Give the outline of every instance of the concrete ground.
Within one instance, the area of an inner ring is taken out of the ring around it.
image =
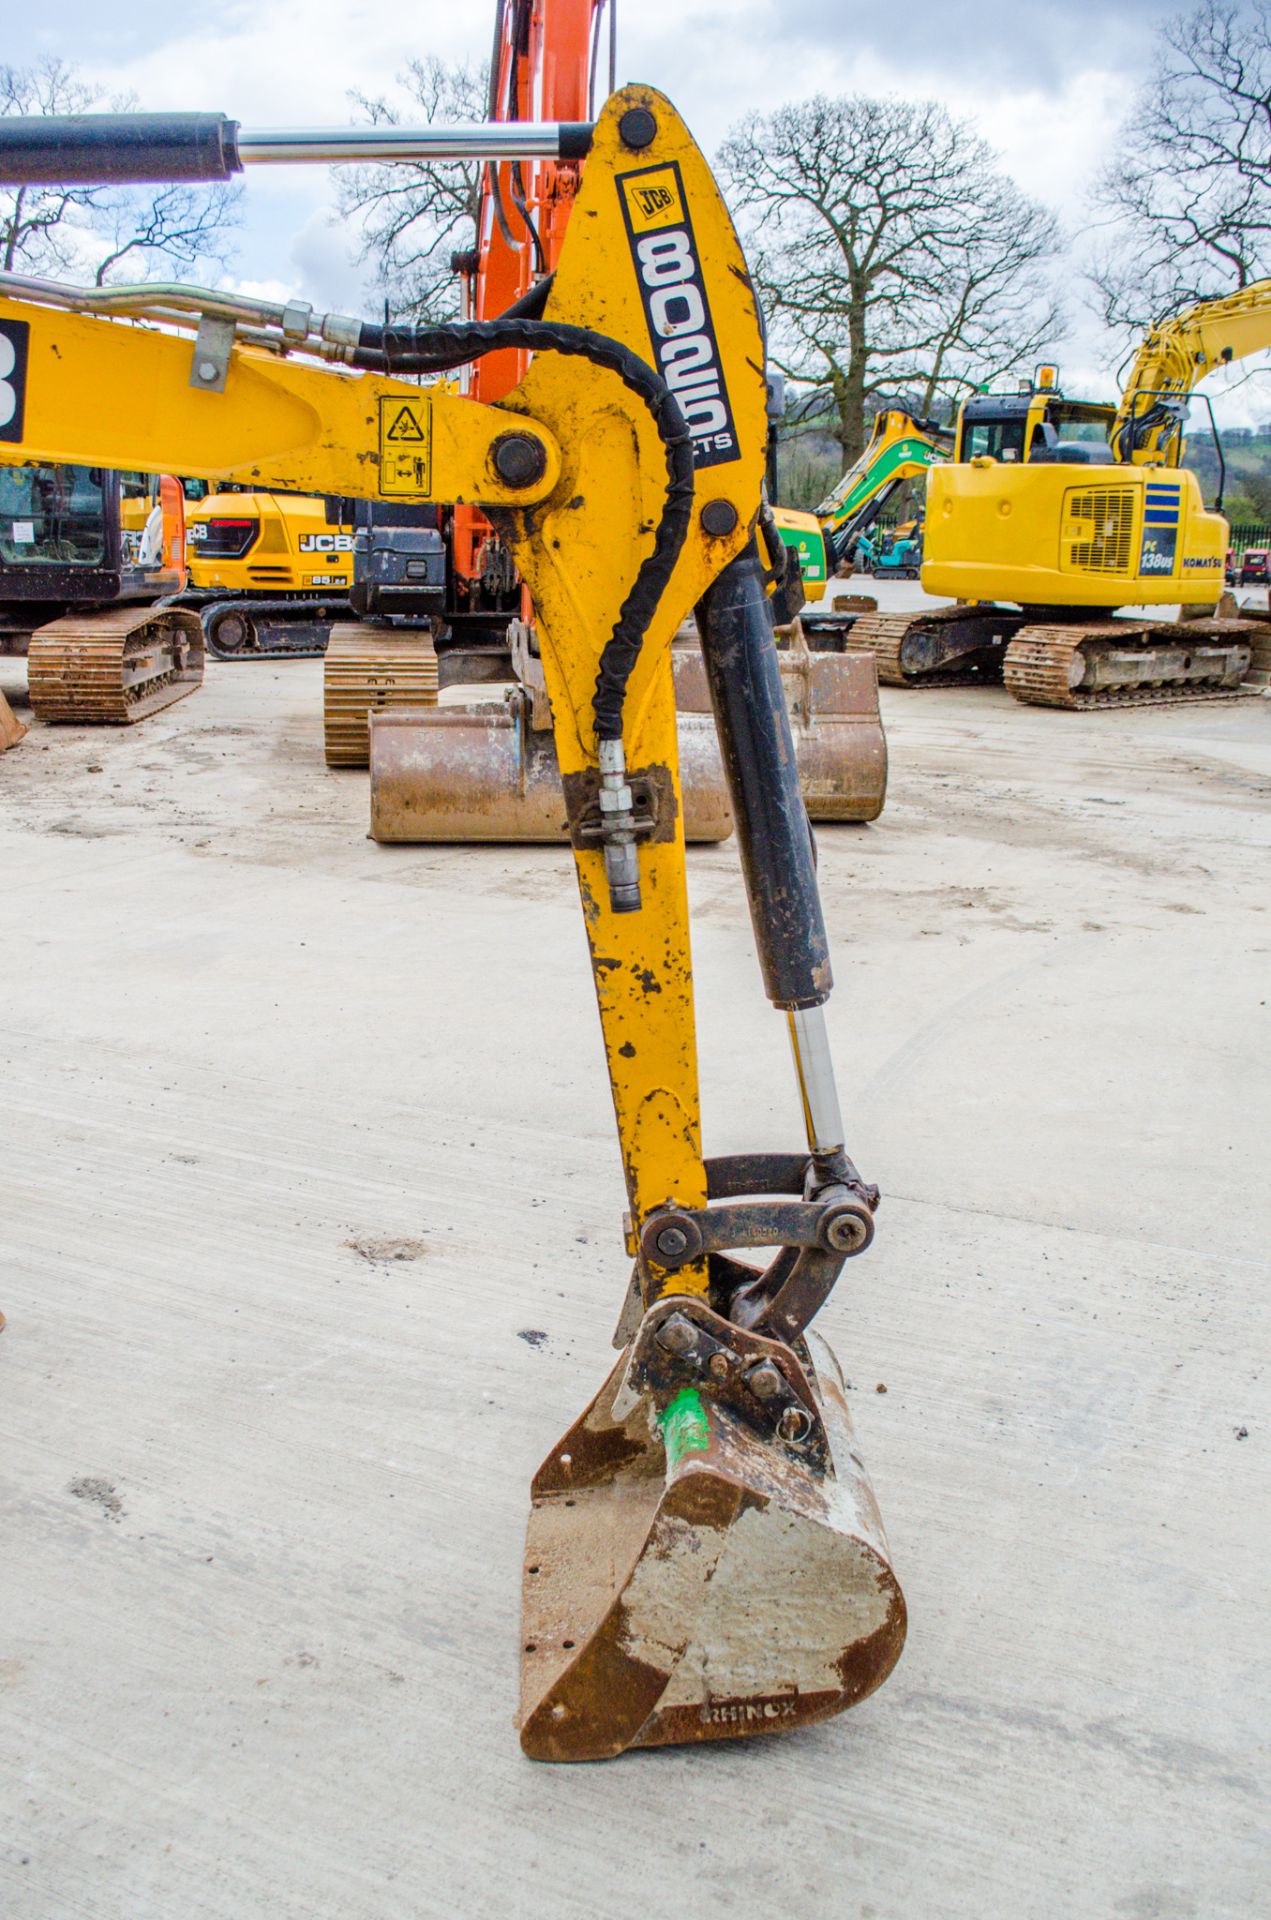
[[[619,1173],[573,883],[560,850],[379,848],[366,839],[366,777],[323,770],[318,665],[275,667],[212,666],[202,692],[132,733],[39,729],[0,762],[0,959],[4,982],[0,1234],[0,1912],[9,1920],[409,1920],[432,1915],[554,1920],[782,1913],[850,1920],[1214,1920],[1265,1911],[1268,1864],[1268,1140],[1271,1136],[1271,702],[1072,717],[1022,709],[991,689],[886,696],[893,784],[877,826],[821,830],[821,872],[839,972],[832,1022],[855,1155],[886,1195],[876,1247],[852,1267],[821,1321],[840,1353],[912,1617],[908,1650],[887,1687],[854,1713],[802,1735],[555,1770],[523,1761],[515,1737],[520,1560],[529,1474],[602,1377],[624,1281]],[[761,996],[733,845],[691,854],[710,1149],[795,1145],[799,1135],[781,1026]]]

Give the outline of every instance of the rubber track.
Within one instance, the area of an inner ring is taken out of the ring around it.
[[[28,649],[28,689],[33,712],[44,722],[130,725],[192,693],[204,679],[204,644],[199,616],[188,610],[169,607],[121,607],[98,612],[69,614],[34,631]]]
[[[1069,686],[1070,663],[1084,642],[1092,640],[1115,640],[1122,644],[1156,638],[1175,646],[1191,635],[1196,641],[1222,636],[1198,630],[1199,623],[1163,623],[1157,627],[1121,621],[1105,621],[1083,625],[1037,625],[1021,629],[1007,647],[1004,664],[1004,683],[1013,697],[1022,703],[1069,710],[1106,709],[1169,704],[1193,704],[1246,697],[1257,689],[1246,687],[1207,687],[1194,681],[1158,687],[1143,686],[1083,692]]]
[[[962,685],[985,685],[986,675],[970,670],[951,669],[937,673],[912,675],[905,674],[900,663],[900,652],[904,639],[913,628],[934,617],[930,615],[885,613],[875,613],[858,616],[846,638],[846,651],[874,654],[880,685],[918,689],[945,688]],[[950,609],[940,615],[941,620],[949,618]]]
[[[349,624],[350,609],[347,601],[339,602],[315,600],[308,620],[309,603],[297,600],[253,600],[245,596],[241,600],[210,602],[198,610],[203,623],[207,651],[214,658],[232,662],[321,657],[325,653],[331,631],[337,623]],[[225,618],[227,607],[242,613],[253,623],[258,641],[254,647],[236,649],[221,647],[215,642],[215,614]],[[292,642],[287,636],[289,622],[295,625],[325,625],[328,633],[318,642]],[[282,639],[275,641],[267,638],[271,622],[282,629]]]
[[[403,634],[370,624],[341,625],[333,631],[326,650],[324,672],[324,731],[326,763],[332,767],[366,767],[369,763],[368,714],[373,710],[434,708],[438,702],[438,662],[431,635],[418,630]]]

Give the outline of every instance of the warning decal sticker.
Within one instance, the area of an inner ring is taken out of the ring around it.
[[[429,402],[424,398],[404,400],[399,395],[380,399],[380,493],[392,497],[428,497],[431,486],[431,414]]]

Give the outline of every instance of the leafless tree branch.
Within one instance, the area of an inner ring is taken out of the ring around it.
[[[1000,171],[991,147],[936,103],[819,96],[765,116],[752,115],[733,131],[718,157],[719,172],[748,237],[752,266],[771,325],[771,358],[786,374],[824,389],[832,402],[845,460],[860,452],[872,406],[905,385],[925,410],[1034,359],[1062,325],[1049,274],[1061,242],[1055,220]]]

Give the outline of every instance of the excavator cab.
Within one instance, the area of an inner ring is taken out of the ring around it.
[[[1114,458],[1108,445],[1117,410],[1108,404],[1068,400],[1056,386],[1030,383],[1017,394],[974,394],[965,400],[959,412],[953,459],[960,464],[987,459],[1004,464],[1107,464]]]
[[[202,679],[203,652],[197,619],[176,609],[149,610],[158,599],[181,592],[186,580],[184,498],[179,483],[169,476],[134,475],[87,465],[29,463],[0,470],[0,652],[27,656],[30,704],[43,720],[131,723],[192,691]]]

